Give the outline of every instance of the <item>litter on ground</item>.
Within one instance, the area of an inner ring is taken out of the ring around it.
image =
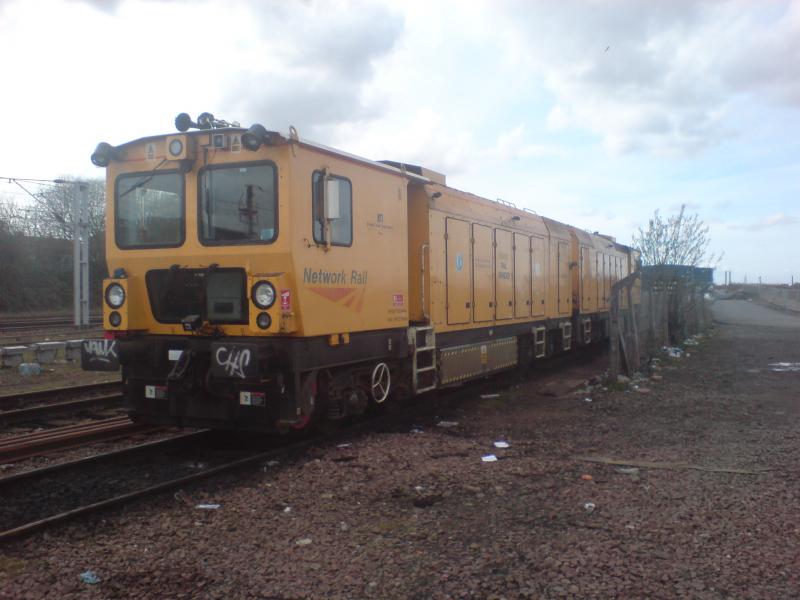
[[[490,394],[481,394],[480,397],[482,399],[488,399],[499,398],[501,394],[497,393],[494,393]]]
[[[772,363],[768,366],[770,366],[773,372],[800,372],[800,363],[777,362],[779,363]]]
[[[79,579],[84,583],[91,585],[94,585],[101,582],[101,580],[95,572],[91,570],[87,570],[79,575]]]
[[[458,426],[458,422],[454,421],[440,420],[437,424],[438,427],[447,428],[454,427]]]
[[[681,358],[685,352],[681,348],[677,347],[666,347],[666,346],[662,348],[662,351],[672,358]]]
[[[219,509],[221,505],[219,504],[198,504],[194,507],[197,509],[206,510],[215,510]]]
[[[503,441],[495,441],[494,443],[494,447],[502,449],[509,448],[510,446],[509,442]]]
[[[488,454],[490,455],[486,455],[482,456],[482,461],[485,462],[497,462],[498,459],[497,459],[496,455],[492,454]]]

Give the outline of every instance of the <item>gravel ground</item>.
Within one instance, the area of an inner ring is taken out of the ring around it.
[[[27,392],[51,389],[57,389],[62,387],[112,381],[120,381],[120,374],[116,372],[91,372],[81,370],[80,362],[67,362],[63,360],[59,360],[53,363],[42,365],[42,373],[37,376],[21,376],[16,368],[0,368],[0,396],[13,395]],[[35,359],[32,353],[26,353],[26,360],[32,363]]]
[[[772,371],[771,362],[800,362],[797,330],[725,324],[690,350],[692,356],[668,362],[637,389],[554,396],[535,382],[510,389],[496,398],[475,398],[439,417],[458,424],[443,428],[430,418],[413,431],[378,433],[355,438],[349,446],[312,450],[295,459],[232,475],[72,524],[8,545],[0,557],[0,598],[420,598],[797,598],[800,594],[800,527],[796,515],[800,496],[800,407],[797,396],[800,371]],[[93,585],[80,581],[79,574],[91,569],[101,581]],[[217,510],[195,509],[197,503],[220,503]],[[496,454],[498,462],[481,462],[482,455]],[[507,450],[492,447],[498,439],[509,442]]]

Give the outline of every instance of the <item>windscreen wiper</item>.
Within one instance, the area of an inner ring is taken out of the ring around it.
[[[162,161],[148,174],[144,176],[130,187],[130,188],[118,196],[118,199],[122,198],[134,190],[140,188],[152,180],[159,168],[165,163],[167,159],[162,159]]]

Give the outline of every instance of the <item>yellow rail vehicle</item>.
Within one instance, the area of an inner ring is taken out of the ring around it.
[[[175,120],[179,133],[144,138],[114,147],[102,142],[92,156],[93,163],[107,168],[107,262],[111,276],[104,284],[104,325],[110,340],[85,344],[83,362],[86,369],[122,368],[125,398],[132,416],[144,422],[273,431],[306,426],[314,419],[334,421],[364,411],[368,405],[461,382],[603,338],[611,283],[632,271],[635,254],[607,237],[589,234],[531,213],[449,188],[441,174],[406,164],[370,161],[300,139],[293,127],[286,136],[257,125],[247,129],[202,114],[196,124],[184,113]]]

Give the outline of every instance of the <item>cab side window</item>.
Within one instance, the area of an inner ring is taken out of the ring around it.
[[[325,199],[326,182],[325,173],[321,171],[314,171],[312,175],[312,216],[313,238],[316,244],[326,244],[329,240],[331,245],[352,246],[352,185],[349,179],[333,175],[328,175],[330,197],[328,203],[328,215],[325,211]],[[328,225],[326,229],[326,220]]]

